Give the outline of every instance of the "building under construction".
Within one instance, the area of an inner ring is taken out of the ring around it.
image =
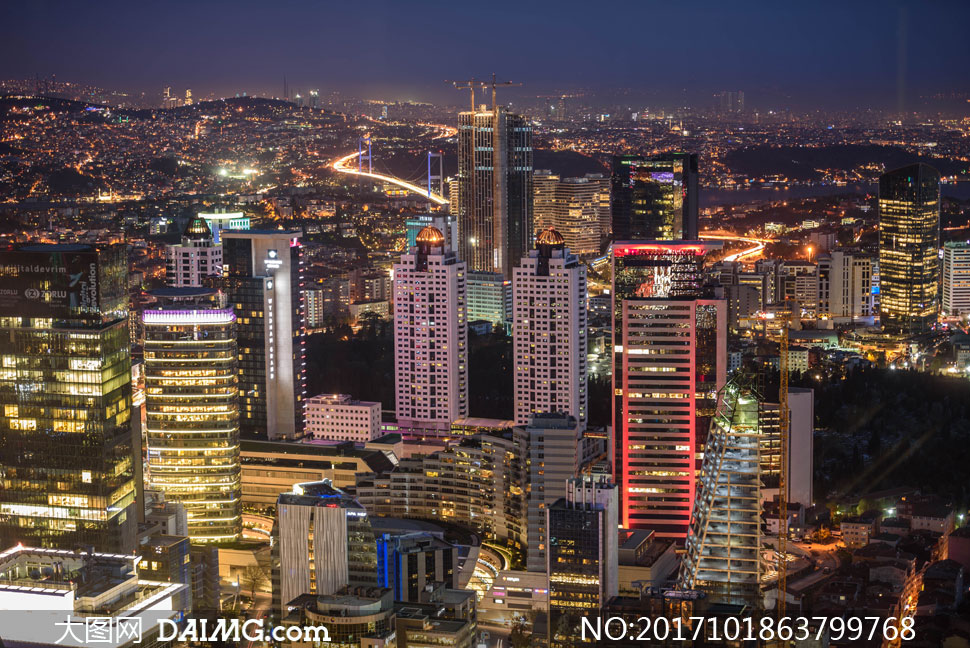
[[[727,383],[721,391],[717,414],[712,422],[707,442],[679,579],[680,589],[704,591],[711,602],[761,607],[762,548],[762,449],[765,435],[770,433],[763,424],[765,419],[761,411],[763,398],[749,378],[739,377]]]

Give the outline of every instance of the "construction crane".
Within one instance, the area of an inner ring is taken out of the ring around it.
[[[497,106],[496,95],[496,90],[497,86],[520,86],[523,84],[506,81],[500,82],[496,81],[496,76],[494,72],[492,75],[491,81],[486,81],[481,84],[483,88],[490,86],[491,87],[492,103],[492,109],[495,110]]]
[[[788,519],[787,500],[789,428],[788,396],[789,386],[788,359],[789,347],[789,322],[791,311],[786,300],[783,310],[777,313],[783,317],[780,334],[779,381],[779,430],[780,444],[779,489],[778,505],[779,510],[778,557],[778,579],[777,618],[779,622],[785,617],[787,592],[787,558]]]
[[[475,113],[476,106],[475,105],[475,89],[476,85],[484,85],[476,79],[472,78],[471,79],[460,81],[450,81],[455,89],[461,90],[466,89],[470,90],[470,109],[472,113]]]

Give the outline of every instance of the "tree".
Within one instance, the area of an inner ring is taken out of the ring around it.
[[[268,578],[263,568],[258,565],[248,565],[242,573],[239,580],[241,584],[250,590],[253,601],[255,604],[255,592],[268,582]]]

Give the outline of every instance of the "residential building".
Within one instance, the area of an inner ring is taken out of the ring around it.
[[[205,220],[199,217],[192,218],[183,232],[180,244],[166,246],[166,285],[173,287],[198,287],[203,285],[203,280],[208,277],[216,277],[222,275],[222,246],[213,242],[213,237]]]
[[[943,248],[942,289],[942,309],[945,316],[960,316],[970,313],[970,242],[961,242],[945,242]]]
[[[422,431],[410,434],[447,435],[454,420],[468,416],[468,372],[466,267],[447,246],[443,233],[429,225],[417,236],[417,243],[394,267],[394,322],[396,413],[400,428]]]
[[[512,327],[512,281],[505,278],[503,274],[492,272],[468,272],[466,276],[467,304],[467,322],[486,321],[507,331]]]
[[[587,420],[588,399],[587,376],[587,320],[586,299],[587,291],[586,268],[565,246],[563,238],[556,230],[548,229],[538,235],[535,249],[522,259],[513,276],[514,325],[513,334],[515,397],[515,420],[518,425],[528,425],[535,414],[551,412],[570,414],[583,426]]]

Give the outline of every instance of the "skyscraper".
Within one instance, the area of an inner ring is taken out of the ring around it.
[[[304,402],[306,397],[305,350],[305,333],[303,303],[303,262],[299,231],[269,230],[223,231],[223,282],[230,306],[236,311],[239,361],[240,429],[244,436],[277,439],[297,439],[304,435]]]
[[[539,413],[564,413],[573,416],[584,426],[587,418],[587,383],[586,296],[587,290],[586,269],[564,244],[563,238],[556,230],[547,229],[537,237],[535,249],[522,259],[513,276],[513,339],[515,382],[515,419],[517,425],[528,425],[533,415]]]
[[[163,492],[167,500],[183,503],[187,511],[189,536],[194,543],[236,541],[242,532],[241,467],[240,462],[236,327],[237,318],[233,310],[220,308],[212,302],[213,290],[167,289],[153,293],[164,302],[161,308],[143,311],[146,408],[146,429],[150,487]]]
[[[206,220],[200,217],[192,218],[183,232],[180,244],[166,246],[166,284],[173,287],[198,287],[203,285],[203,278],[222,275],[222,248],[220,244],[216,244]]]
[[[885,330],[905,335],[923,332],[936,322],[939,309],[938,285],[940,273],[938,253],[940,237],[940,174],[933,168],[924,164],[915,164],[883,174],[879,181],[879,261],[880,283],[880,319]]]
[[[500,273],[486,272],[468,272],[466,276],[467,300],[467,318],[469,323],[479,320],[486,320],[494,326],[501,326],[507,333],[512,324],[512,282]]]
[[[460,114],[458,137],[458,189],[457,212],[459,232],[459,255],[471,271],[498,272],[511,279],[513,265],[529,250],[533,234],[533,157],[531,124],[523,117],[510,113],[503,106]]]
[[[140,440],[133,436],[131,422],[131,368],[128,326],[127,257],[123,244],[99,249],[83,244],[32,244],[4,251],[0,271],[0,437],[0,543],[71,549],[90,544],[103,551],[125,554],[134,550],[137,520],[136,489],[140,488]]]
[[[629,240],[695,240],[698,233],[698,155],[691,153],[667,153],[653,157],[634,155],[618,155],[613,157],[611,182],[612,204],[612,233],[614,241]]]
[[[724,384],[726,373],[726,302],[709,297],[701,284],[703,255],[720,244],[700,241],[666,242],[617,242],[613,246],[613,385],[614,474],[619,491],[621,525],[627,528],[652,528],[661,537],[683,540],[686,535],[695,488],[695,478],[709,420],[715,411],[717,390]]]
[[[415,237],[417,244],[394,265],[394,331],[396,411],[400,428],[437,435],[447,435],[454,420],[468,415],[468,360],[466,305],[466,267],[447,246],[443,235],[438,229],[428,226]]]

